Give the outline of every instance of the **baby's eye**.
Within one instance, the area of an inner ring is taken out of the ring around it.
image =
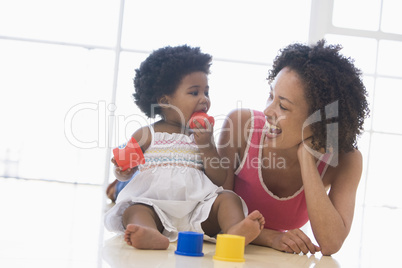
[[[206,97],[209,97],[209,92],[207,91],[204,93]]]

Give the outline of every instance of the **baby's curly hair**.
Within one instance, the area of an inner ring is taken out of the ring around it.
[[[202,53],[199,47],[191,47],[186,44],[181,46],[173,47],[167,46],[154,51],[148,56],[146,60],[141,63],[140,68],[135,70],[136,74],[134,80],[135,93],[133,94],[134,100],[136,104],[147,117],[154,118],[157,114],[161,115],[161,109],[158,105],[158,99],[165,95],[173,94],[179,85],[183,77],[191,73],[201,71],[209,75],[212,56],[208,54]]]
[[[326,45],[326,40],[320,40],[315,45],[309,46],[301,44],[292,44],[282,49],[274,61],[273,66],[269,73],[268,79],[271,83],[280,71],[286,66],[298,74],[305,88],[305,96],[310,108],[309,115],[312,115],[315,111],[320,111],[323,119],[316,123],[310,125],[313,133],[313,139],[312,141],[314,149],[325,148],[336,146],[340,152],[349,152],[357,148],[357,139],[363,132],[363,124],[365,119],[369,114],[369,109],[367,99],[367,91],[361,79],[362,72],[354,66],[354,61],[338,53],[343,48],[339,45]],[[327,136],[327,124],[338,123],[338,131],[328,131],[328,139]],[[327,108],[333,108],[331,112]]]

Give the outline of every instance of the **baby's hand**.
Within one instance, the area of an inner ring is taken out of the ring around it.
[[[213,126],[214,126],[215,121],[213,117],[203,112],[195,112],[191,117],[189,123],[189,127],[193,129],[193,128],[197,128],[197,125],[194,123],[197,122],[203,126],[204,128],[208,128],[207,127],[205,119],[207,119],[209,123]]]
[[[111,162],[115,165],[113,166],[118,167],[118,165],[116,160],[113,156],[111,160]]]
[[[195,143],[197,144],[200,149],[210,148],[211,146],[214,147],[213,134],[213,126],[207,118],[204,118],[204,124],[202,124],[196,120],[194,118],[193,122],[194,126],[192,129],[193,130]],[[205,123],[205,127],[203,126]]]
[[[114,157],[111,160],[111,161],[114,165],[114,173],[116,177],[119,181],[126,181],[131,178],[134,173],[134,172],[136,168],[129,168],[123,171],[122,167],[119,167]]]

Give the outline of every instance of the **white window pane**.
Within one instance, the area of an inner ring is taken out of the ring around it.
[[[116,38],[120,1],[100,0],[60,0],[56,1],[52,0],[14,0],[10,1],[0,1],[0,35],[56,41],[113,46],[116,42]]]
[[[381,29],[382,31],[392,33],[398,34],[402,34],[402,19],[401,12],[402,4],[400,0],[383,0],[382,14]]]
[[[373,128],[375,131],[386,132],[398,133],[402,133],[402,124],[399,123],[399,121],[395,121],[396,112],[400,106],[400,101],[402,98],[402,79],[394,79],[378,78],[376,84],[374,104],[373,115]]]
[[[107,145],[105,141],[105,119],[107,112],[103,104],[109,101],[111,94],[114,55],[111,51],[97,50],[89,50],[81,48],[38,44],[26,42],[19,42],[0,40],[0,48],[0,73],[4,74],[0,80],[0,88],[5,89],[0,92],[0,114],[5,115],[1,117],[1,124],[6,131],[0,132],[0,139],[8,142],[1,145],[0,156],[9,148],[18,152],[18,175],[22,177],[100,183],[103,178],[105,156],[103,152]],[[92,149],[82,149],[92,142],[96,145]]]
[[[333,25],[338,27],[355,29],[364,30],[370,30],[375,31],[379,29],[379,20],[380,16],[379,12],[381,5],[381,0],[352,0],[354,1],[346,0],[334,0],[333,15]]]
[[[367,196],[366,201],[368,205],[379,206],[402,207],[402,200],[400,197],[400,190],[402,186],[402,181],[400,177],[400,167],[401,163],[400,153],[402,149],[402,135],[375,134],[375,132],[372,136],[370,161],[368,169]]]
[[[402,237],[402,232],[400,226],[402,226],[402,213],[401,209],[391,209],[380,207],[368,207],[366,206],[364,210],[363,224],[359,229],[362,233],[362,238],[361,243],[352,250],[356,253],[358,247],[359,249],[359,261],[358,265],[354,266],[347,265],[343,265],[341,266],[358,267],[397,267],[396,263],[399,263],[400,256],[397,244],[398,243],[397,239],[391,239],[393,238]],[[378,258],[378,246],[388,244],[387,255],[388,253],[389,258]],[[388,194],[396,194],[396,197],[400,197],[400,192],[392,191]],[[386,185],[390,188],[396,187],[396,185]],[[374,196],[375,199],[380,199],[380,196]],[[385,191],[389,191],[386,188]],[[380,228],[385,226],[385,228]]]
[[[218,61],[214,61],[211,67],[211,75],[209,76],[210,94],[212,106],[209,113],[214,116],[216,121],[214,129],[217,135],[218,135],[226,115],[231,111],[237,108],[250,108],[262,111],[265,107],[266,101],[268,97],[269,93],[268,81],[266,79],[268,75],[269,66],[258,65],[238,64]]]
[[[384,40],[380,40],[379,47],[379,52],[378,61],[377,72],[382,75],[386,75],[402,77],[402,42]]]
[[[125,48],[137,49],[147,51],[151,51],[168,45],[172,46],[184,44],[201,47],[203,51],[209,53],[217,59],[226,59],[256,62],[271,62],[276,54],[279,48],[295,41],[306,42],[308,37],[310,8],[310,0],[301,0],[272,1],[261,0],[249,2],[233,0],[207,0],[195,6],[184,0],[175,0],[167,1],[161,0],[159,1],[126,1],[123,26],[122,45]]]
[[[370,38],[365,38],[349,36],[329,34],[325,36],[329,44],[340,44],[344,47],[341,51],[342,54],[355,60],[355,66],[364,72],[372,74],[375,72],[377,49],[377,40]],[[361,48],[364,47],[364,49]]]
[[[135,74],[135,69],[139,68],[141,63],[150,54],[142,53],[129,53],[125,52],[121,53],[119,71],[118,88],[116,98],[116,104],[115,117],[113,146],[119,145],[127,141],[138,128],[148,125],[150,121],[134,102],[134,99],[132,95],[135,91],[133,81]]]

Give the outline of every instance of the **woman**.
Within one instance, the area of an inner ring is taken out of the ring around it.
[[[323,39],[313,46],[292,44],[282,50],[275,60],[268,78],[271,88],[264,113],[250,110],[237,110],[230,113],[224,123],[218,146],[220,155],[230,163],[225,188],[233,190],[244,199],[250,211],[258,209],[264,216],[266,222],[263,230],[253,243],[292,253],[304,253],[321,251],[323,255],[331,255],[340,249],[350,230],[353,218],[356,193],[362,171],[362,156],[357,147],[357,137],[363,132],[363,123],[369,112],[368,105],[366,100],[367,92],[360,78],[361,74],[350,59],[346,58],[339,53],[340,46],[327,46]],[[318,246],[314,245],[311,241],[300,229],[309,220]]]

